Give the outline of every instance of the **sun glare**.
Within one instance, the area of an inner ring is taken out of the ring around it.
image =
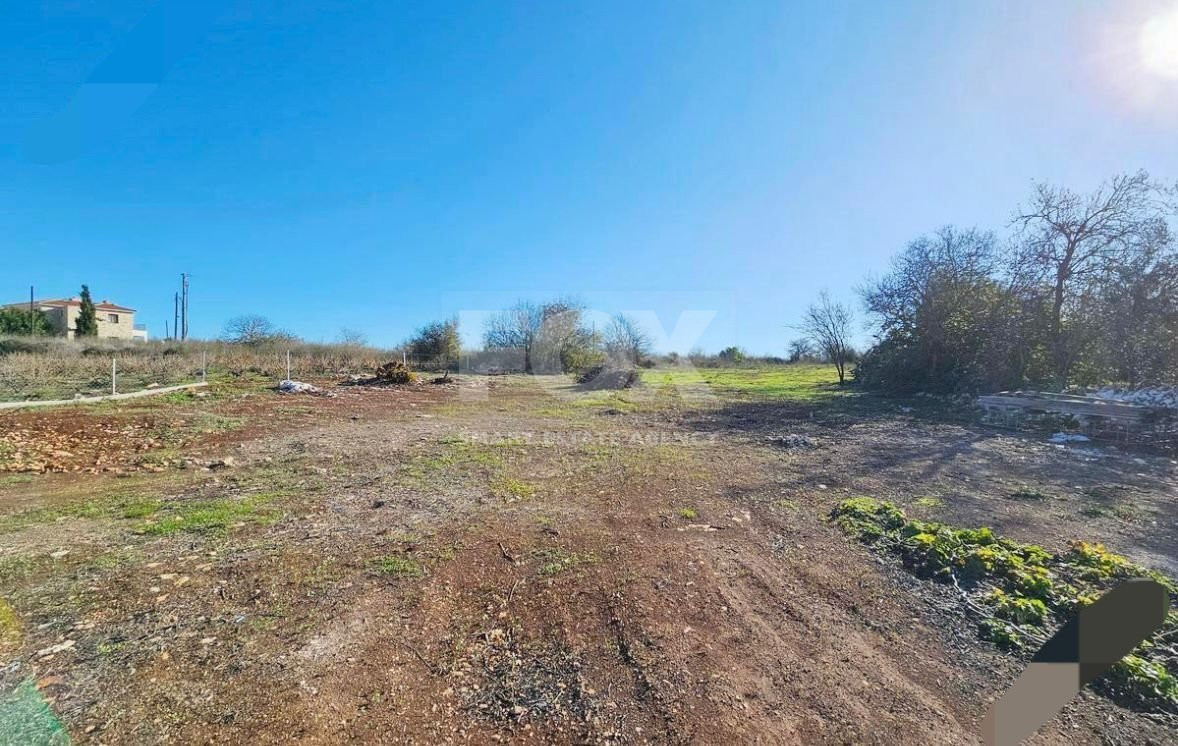
[[[1143,65],[1149,72],[1166,78],[1178,80],[1178,3],[1161,14],[1150,19],[1142,26],[1139,39],[1139,47]]]

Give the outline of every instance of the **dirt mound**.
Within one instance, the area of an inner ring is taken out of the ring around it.
[[[633,387],[639,383],[639,375],[636,368],[619,368],[607,366],[595,366],[582,373],[576,380],[584,390],[619,390]]]

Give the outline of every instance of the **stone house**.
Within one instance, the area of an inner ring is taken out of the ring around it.
[[[97,323],[97,336],[101,338],[135,339],[147,340],[147,332],[145,327],[136,328],[134,321],[136,310],[103,300],[94,304]],[[81,300],[77,297],[63,299],[55,299],[34,301],[33,306],[46,314],[55,334],[64,336],[72,340],[75,336],[76,319],[81,308]],[[24,303],[11,304],[11,307],[28,308],[30,304]]]

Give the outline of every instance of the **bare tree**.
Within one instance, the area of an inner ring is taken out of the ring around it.
[[[604,343],[607,352],[613,360],[636,366],[642,358],[650,354],[653,345],[649,332],[634,318],[626,314],[617,314],[609,321],[604,334]]]
[[[814,350],[813,345],[809,339],[805,338],[800,338],[789,341],[788,349],[788,359],[791,363],[805,360],[814,356]]]
[[[254,314],[247,314],[230,319],[226,324],[221,337],[226,341],[239,344],[258,344],[296,339],[293,335],[278,329],[270,320],[263,316]]]
[[[1065,188],[1038,183],[1029,202],[1013,219],[1020,232],[1016,258],[1017,280],[1029,287],[1045,287],[1049,297],[1049,348],[1057,386],[1065,387],[1072,367],[1081,350],[1088,326],[1071,318],[1088,288],[1104,280],[1136,254],[1166,243],[1170,240],[1166,219],[1167,205],[1164,192],[1143,170],[1134,174],[1114,177],[1089,195],[1079,195]]]
[[[575,360],[596,343],[595,335],[584,329],[582,322],[583,306],[572,298],[540,304],[523,301],[490,317],[486,322],[484,333],[484,345],[490,349],[516,349],[522,352],[524,359],[525,373],[564,371],[581,365]]]
[[[846,367],[851,360],[853,353],[851,338],[853,315],[849,307],[832,299],[824,289],[820,294],[817,302],[811,305],[805,313],[799,328],[816,347],[823,352],[829,361],[835,365],[840,384],[845,382]]]
[[[367,336],[362,332],[354,328],[342,327],[337,336],[337,342],[342,345],[362,347],[368,344]]]
[[[270,338],[277,330],[273,323],[264,316],[252,314],[232,318],[226,324],[222,335],[225,340],[232,343],[247,344],[255,343]]]
[[[484,345],[490,349],[516,349],[521,351],[524,356],[524,373],[532,373],[532,352],[543,321],[543,316],[541,307],[529,301],[521,301],[514,306],[499,312],[487,319],[484,332]]]

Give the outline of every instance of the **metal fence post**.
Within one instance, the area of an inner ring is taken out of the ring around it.
[[[117,358],[112,357],[111,380],[111,394],[114,395],[117,393]]]
[[[207,351],[202,351],[202,360],[201,381],[202,383],[206,382],[207,378]]]

